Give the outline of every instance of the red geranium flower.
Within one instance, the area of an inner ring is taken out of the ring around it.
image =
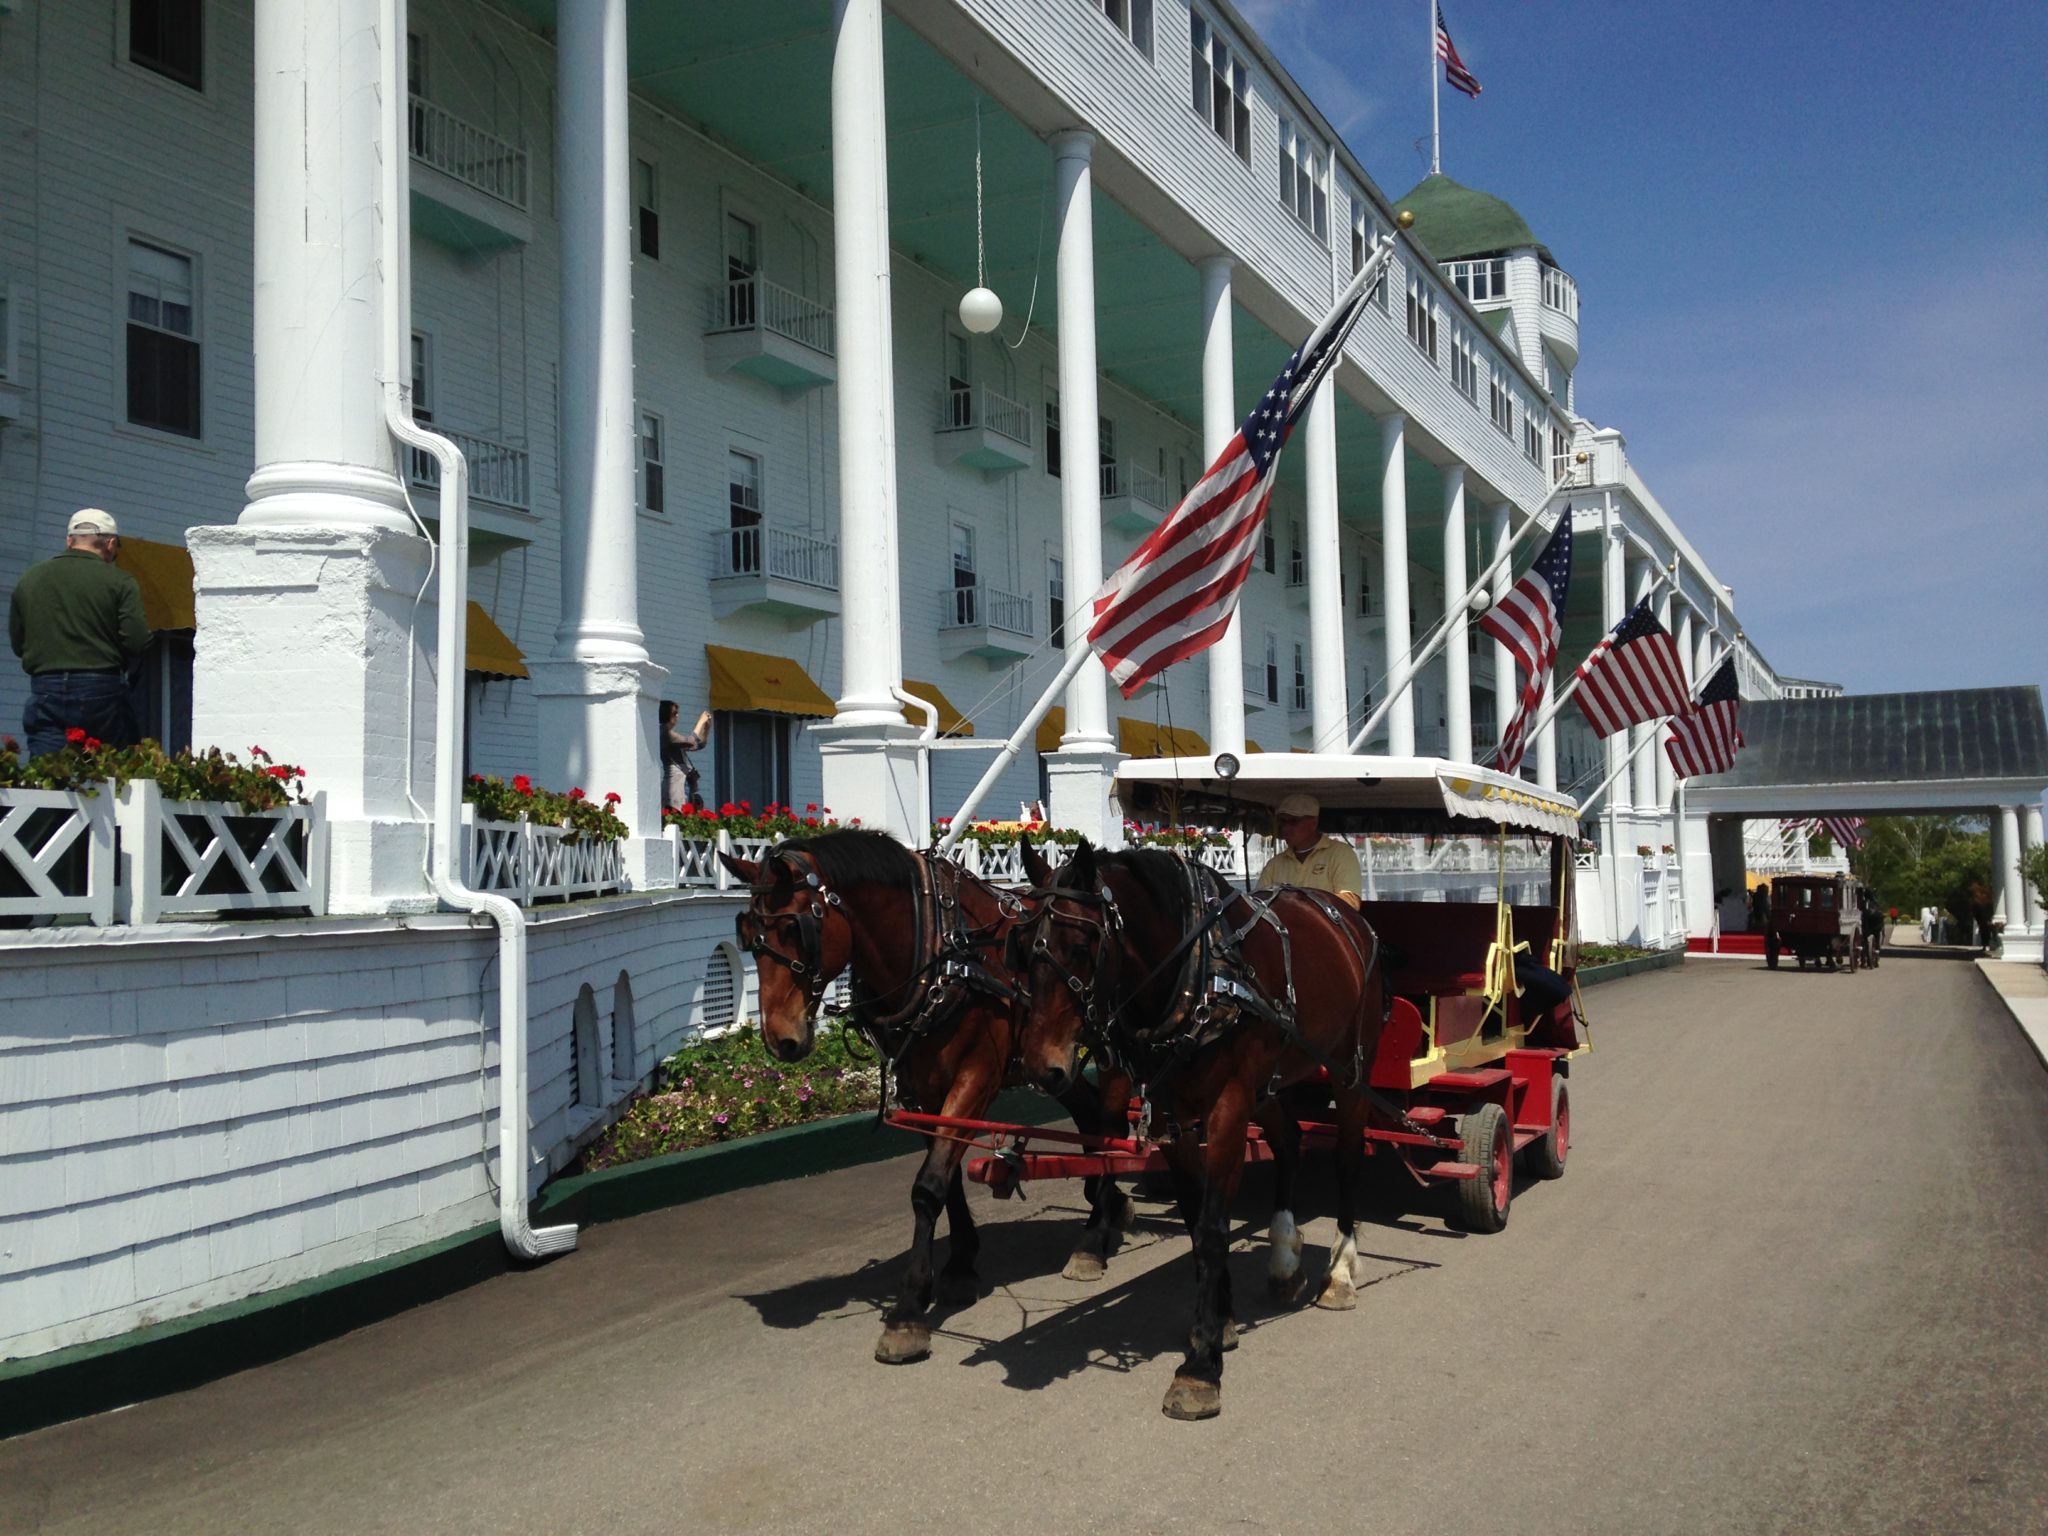
[[[276,779],[288,779],[293,775],[290,767],[283,765],[275,765],[264,770],[268,775]]]
[[[819,825],[819,819],[813,816],[806,816],[803,820],[803,824],[810,827],[815,827]]]
[[[523,795],[531,795],[533,791],[532,781],[528,775],[521,774],[515,776],[511,785],[516,792]]]
[[[84,751],[93,752],[101,750],[104,744],[98,738],[87,736],[83,744]]]
[[[568,798],[574,801],[580,801],[587,798],[586,793],[581,787],[573,787],[568,793]]]
[[[819,809],[818,805],[814,803],[808,803],[805,808],[808,813],[816,813]]]
[[[622,799],[621,795],[616,792],[607,792],[604,798],[607,804],[615,804],[620,803]]]
[[[751,814],[752,810],[751,803],[745,799],[738,802],[740,813]]]
[[[74,745],[81,745],[87,740],[87,732],[80,727],[68,728],[65,734],[67,743]]]
[[[730,817],[738,815],[740,810],[733,803],[728,801],[721,804],[719,811],[720,816]]]

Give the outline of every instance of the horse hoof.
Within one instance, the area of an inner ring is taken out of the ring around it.
[[[1333,1281],[1326,1285],[1316,1299],[1315,1306],[1326,1310],[1346,1311],[1355,1309],[1357,1302],[1355,1287]]]
[[[1070,1257],[1061,1273],[1066,1280],[1092,1283],[1101,1281],[1106,1275],[1106,1262],[1103,1255],[1086,1249],[1077,1249]]]
[[[875,1358],[879,1363],[892,1364],[912,1363],[926,1358],[930,1353],[931,1332],[929,1327],[921,1323],[899,1323],[887,1325],[875,1349]]]
[[[1162,1403],[1162,1412],[1170,1418],[1185,1421],[1201,1420],[1216,1417],[1221,1409],[1219,1384],[1176,1375]]]

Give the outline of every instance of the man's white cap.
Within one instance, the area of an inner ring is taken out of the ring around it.
[[[96,508],[86,508],[76,511],[70,518],[67,531],[69,536],[90,535],[118,535],[118,526],[113,516],[104,510]]]
[[[1276,816],[1284,818],[1310,818],[1319,816],[1320,808],[1318,800],[1312,795],[1297,792],[1288,795],[1281,799],[1276,808]]]

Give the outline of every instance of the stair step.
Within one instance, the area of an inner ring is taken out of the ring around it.
[[[1438,1074],[1430,1079],[1428,1086],[1432,1090],[1455,1091],[1475,1091],[1494,1087],[1511,1080],[1512,1075],[1506,1068],[1483,1068],[1467,1071],[1457,1071]]]
[[[1446,1119],[1448,1112],[1440,1106],[1416,1106],[1409,1108],[1406,1112],[1408,1119],[1418,1126],[1438,1126]]]
[[[1482,1171],[1480,1166],[1473,1163],[1442,1161],[1420,1170],[1427,1177],[1435,1179],[1467,1180],[1479,1178]]]

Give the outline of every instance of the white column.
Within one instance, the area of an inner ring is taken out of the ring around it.
[[[383,329],[398,292],[379,258],[386,215],[379,190],[384,155],[406,152],[385,144],[377,0],[309,0],[254,9],[253,329],[255,466],[237,524],[190,529],[196,603],[193,742],[245,754],[251,742],[308,769],[308,783],[326,791],[330,826],[330,912],[421,910],[434,905],[423,875],[427,823],[411,803],[432,797],[434,595],[414,606],[429,569],[429,548],[404,511],[393,441],[385,427]]]
[[[1382,462],[1381,499],[1385,641],[1389,675],[1387,685],[1392,703],[1386,718],[1389,756],[1412,756],[1415,749],[1415,712],[1411,669],[1408,659],[1411,635],[1409,585],[1405,459],[1405,415],[1397,412],[1378,419]]]
[[[1718,611],[1712,616],[1703,613],[1696,640],[1696,647],[1693,653],[1693,675],[1696,688],[1704,684],[1711,668],[1717,664]]]
[[[1660,806],[1657,796],[1657,768],[1652,758],[1655,748],[1644,748],[1632,759],[1633,802],[1639,817],[1654,823]],[[1630,606],[1647,596],[1659,570],[1654,561],[1639,557],[1630,561],[1633,567]],[[1656,728],[1649,725],[1637,725],[1628,728],[1627,737],[1631,749],[1641,747]],[[1654,845],[1658,838],[1648,838]]]
[[[560,254],[561,613],[551,657],[530,663],[537,706],[537,774],[551,788],[583,787],[592,797],[616,791],[632,835],[625,850],[628,879],[637,887],[674,884],[671,847],[660,835],[661,777],[656,746],[659,685],[667,671],[651,662],[637,618],[637,513],[631,269],[632,202],[627,109],[626,0],[589,0],[563,9],[557,27],[557,147]]]
[[[1695,693],[1704,679],[1697,664],[1694,637],[1694,614],[1689,604],[1679,615],[1676,642],[1678,653],[1690,687]]]
[[[1239,419],[1235,398],[1234,355],[1232,328],[1232,261],[1227,256],[1210,256],[1196,263],[1201,282],[1203,455],[1205,469],[1221,452],[1238,429]],[[1210,747],[1213,752],[1229,751],[1242,757],[1245,750],[1242,619],[1241,608],[1235,612],[1221,639],[1208,650]]]
[[[1998,895],[1998,904],[2010,931],[2023,932],[2028,925],[2024,882],[2018,868],[2022,850],[2020,835],[2020,807],[2007,805],[1997,809],[1996,816],[1997,835],[1994,839],[1994,852],[1999,861],[1994,880],[1994,890]]]
[[[1312,751],[1343,752],[1349,737],[1344,603],[1338,499],[1334,380],[1326,380],[1311,402],[1305,423],[1307,492],[1306,503],[1307,568],[1311,655]]]
[[[1457,604],[1449,613],[1449,632],[1443,652],[1446,682],[1447,755],[1453,762],[1470,763],[1473,759],[1470,675],[1468,641],[1470,606],[1460,601],[1468,584],[1466,549],[1466,466],[1454,463],[1443,470],[1444,493],[1443,578],[1446,606]]]
[[[1676,779],[1668,757],[1659,742],[1648,749],[1648,755],[1654,759],[1653,768],[1655,780],[1656,802],[1661,814],[1669,823],[1674,814]],[[1673,623],[1673,589],[1668,583],[1661,591],[1657,604],[1659,620],[1669,633]],[[1660,722],[1647,728],[1649,735],[1662,738],[1666,729]],[[1679,651],[1681,669],[1684,665],[1685,649]]]
[[[1505,738],[1518,696],[1513,654],[1501,641],[1493,640],[1495,714],[1492,747],[1496,747]],[[1508,548],[1511,537],[1511,505],[1503,501],[1495,505],[1492,512],[1492,557],[1497,563],[1492,585],[1492,595],[1496,602],[1505,597],[1511,588],[1514,579],[1513,562],[1500,560],[1502,555]]]
[[[892,692],[902,678],[891,286],[882,13],[882,0],[834,0],[831,98],[840,555],[841,567],[841,687],[832,723],[813,729],[820,746],[825,800],[843,820],[851,816],[918,846],[927,841],[930,814],[919,787],[914,727],[906,722]],[[921,622],[936,623],[936,615],[920,609]]]
[[[1096,140],[1089,131],[1069,130],[1051,135],[1056,175],[1058,354],[1063,471],[1060,483],[1064,571],[1067,591],[1081,601],[1101,587],[1102,571],[1095,282],[1092,212],[1092,153]],[[1105,669],[1092,654],[1072,681],[1066,695],[1067,726],[1059,750],[1048,763],[1050,811],[1055,824],[1079,830],[1100,846],[1121,846],[1122,819],[1109,800],[1119,754],[1109,729]],[[1085,621],[1072,623],[1069,644],[1085,646]]]
[[[2021,812],[2022,852],[2043,845],[2043,816],[2040,804],[2036,802],[2024,806]],[[2037,891],[2031,883],[2022,880],[2022,888],[2026,925],[2029,932],[2039,934],[2043,931],[2043,915]]]

